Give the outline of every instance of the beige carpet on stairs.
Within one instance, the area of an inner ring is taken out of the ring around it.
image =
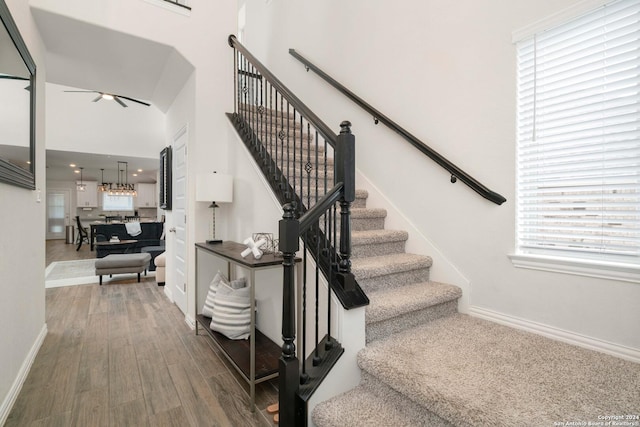
[[[350,419],[345,403],[359,408],[372,406],[364,401],[374,395],[380,412],[386,412],[385,402],[393,402],[399,394],[415,406],[426,409],[423,414],[436,414],[455,426],[538,426],[587,425],[601,421],[608,415],[640,415],[640,364],[627,361],[465,315],[458,314],[438,319],[369,344],[359,355],[358,362],[366,375],[376,379],[362,383],[363,392],[337,397],[314,412],[314,420],[321,426],[335,426],[336,409],[344,415],[338,418],[342,426],[381,425],[361,419]],[[422,424],[420,416],[408,420],[403,414],[394,425],[431,425],[435,423]]]
[[[357,387],[316,406],[313,412],[313,421],[318,427],[407,426],[443,427],[456,426],[558,426],[619,425],[640,427],[639,419],[614,419],[605,417],[640,416],[640,364],[558,342],[536,335],[457,313],[457,301],[462,291],[454,285],[430,281],[431,258],[426,254],[405,253],[405,242],[409,236],[403,230],[389,230],[385,228],[386,209],[367,206],[367,191],[357,190],[351,218],[353,256],[352,271],[372,302],[366,310],[367,346],[358,354],[358,364],[362,371],[362,381]],[[308,179],[296,177],[291,182],[306,203]],[[307,149],[287,147],[286,152],[303,152],[315,158]],[[308,198],[311,206],[317,201],[314,189]],[[286,127],[295,129],[297,123],[285,120]],[[333,162],[329,161],[328,177],[333,176]],[[325,191],[323,182],[318,197]]]

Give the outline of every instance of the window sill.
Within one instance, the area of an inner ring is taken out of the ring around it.
[[[630,264],[607,262],[586,261],[550,256],[527,254],[510,254],[509,257],[515,267],[568,274],[614,280],[636,283],[640,283],[640,266]]]

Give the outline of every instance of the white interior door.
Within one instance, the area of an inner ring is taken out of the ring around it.
[[[70,190],[47,190],[46,195],[47,204],[46,205],[47,220],[46,229],[46,239],[65,239],[65,226],[72,225],[70,218]]]
[[[186,315],[187,312],[187,291],[186,287],[187,279],[187,249],[186,245],[187,237],[186,223],[187,213],[187,141],[188,137],[186,127],[178,133],[174,139],[173,164],[172,204],[175,229],[174,262],[174,279],[172,282],[173,289],[171,291],[174,302]]]

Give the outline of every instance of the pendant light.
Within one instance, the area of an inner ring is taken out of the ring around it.
[[[104,192],[108,190],[108,186],[104,181],[104,168],[101,168],[101,183],[99,187],[98,186],[99,191]]]
[[[83,183],[83,167],[79,167],[80,171],[81,178],[79,184],[77,184],[77,191],[85,191],[86,187],[86,184]]]
[[[137,196],[137,193],[135,189],[133,184],[131,185],[128,184],[128,162],[118,161],[117,163],[118,177],[118,181],[115,188],[109,188],[109,195],[118,195]]]

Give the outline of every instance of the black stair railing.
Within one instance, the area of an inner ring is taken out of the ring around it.
[[[279,248],[283,255],[283,286],[282,351],[279,376],[280,426],[306,426],[308,400],[344,351],[341,344],[333,338],[331,327],[331,298],[332,292],[346,309],[368,305],[368,299],[351,273],[350,209],[355,197],[355,140],[348,122],[343,122],[338,136],[324,123],[241,44],[232,34],[228,41],[234,52],[234,112],[228,116],[283,207],[284,213],[279,226]],[[295,283],[295,257],[300,250],[303,271],[301,283]],[[328,284],[326,297],[320,294],[322,277]],[[316,266],[313,271],[308,271],[311,256]]]
[[[458,179],[464,183],[484,198],[500,205],[506,201],[505,197],[489,189],[463,170],[451,162],[432,148],[428,146],[377,109],[372,106],[307,59],[293,49],[289,49],[290,54],[304,64],[307,71],[311,70],[355,103],[373,116],[375,124],[381,122],[401,136],[416,148],[446,170],[451,174],[451,182],[455,183]]]

